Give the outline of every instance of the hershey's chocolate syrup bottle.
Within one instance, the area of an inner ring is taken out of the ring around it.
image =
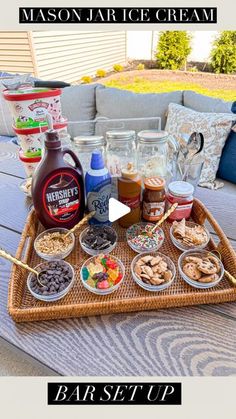
[[[85,208],[84,195],[84,184],[82,167],[76,155],[69,149],[62,149],[61,143],[58,132],[54,130],[50,130],[46,132],[45,149],[44,157],[37,168],[33,176],[32,183],[32,198],[36,213],[40,221],[45,228],[61,227],[70,229],[83,217]],[[64,154],[70,154],[75,164],[75,168],[64,160]]]

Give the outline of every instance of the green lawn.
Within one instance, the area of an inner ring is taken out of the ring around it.
[[[156,81],[148,80],[144,78],[140,77],[134,77],[132,81],[125,76],[120,75],[119,79],[104,81],[104,84],[109,87],[114,87],[118,88],[132,91],[138,93],[152,93],[169,92],[177,90],[192,90],[198,93],[204,94],[212,97],[219,98],[223,99],[227,101],[236,101],[236,89],[232,90],[228,89],[211,89],[203,87],[199,84],[187,82],[175,82],[167,80],[161,81]]]

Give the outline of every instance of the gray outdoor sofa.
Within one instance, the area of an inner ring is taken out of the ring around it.
[[[228,102],[198,94],[192,91],[176,91],[168,93],[150,94],[138,94],[114,88],[105,87],[99,84],[90,84],[86,85],[77,85],[64,88],[62,96],[62,106],[63,114],[70,121],[88,121],[80,125],[69,123],[68,130],[73,137],[82,134],[93,135],[98,133],[99,122],[95,123],[91,122],[98,118],[107,118],[111,119],[130,118],[161,117],[161,126],[163,130],[166,122],[166,114],[169,103],[177,103],[200,112],[216,112],[231,113],[232,102]],[[226,211],[224,216],[222,216],[221,221],[222,228],[228,233],[229,237],[236,237],[236,226],[233,220],[236,207],[236,185],[224,181],[224,187],[217,190],[211,190],[203,188],[197,188],[197,195],[220,220],[218,213]],[[6,103],[1,103],[0,130],[0,141],[12,141],[13,132],[11,126],[11,116]],[[139,129],[139,126],[133,128]],[[4,114],[4,122],[2,120]]]

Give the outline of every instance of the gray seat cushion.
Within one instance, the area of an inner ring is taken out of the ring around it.
[[[134,93],[129,91],[113,88],[106,87],[106,88],[96,90],[96,99],[97,117],[104,117],[113,119],[128,118],[160,117],[161,116],[162,128],[164,128],[166,121],[166,114],[169,103],[175,103],[182,104],[182,91],[177,91],[169,93],[147,94]]]
[[[221,99],[215,98],[210,97],[205,95],[194,93],[196,92],[188,90],[183,92],[183,104],[187,107],[199,112],[203,112],[224,113],[231,113],[232,102],[228,102]]]
[[[235,240],[236,240],[236,226],[235,219],[236,197],[236,185],[230,182],[224,181],[224,187],[216,190],[211,190],[201,187],[197,187],[196,193],[196,197],[200,199],[213,215],[227,236]]]
[[[79,124],[73,123],[73,121],[90,121],[95,119],[96,113],[96,91],[105,89],[102,85],[96,84],[87,84],[83,85],[76,85],[64,88],[62,92],[61,100],[62,108],[62,113],[64,117],[68,118],[69,123],[68,126],[68,131],[72,137],[79,135],[93,135],[95,127],[93,123],[88,122]]]

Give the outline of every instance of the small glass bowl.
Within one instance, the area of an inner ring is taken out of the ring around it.
[[[116,246],[117,242],[117,234],[115,230],[110,226],[105,225],[106,229],[110,230],[113,235],[114,233],[115,239],[115,240],[113,244],[108,247],[104,249],[97,250],[93,249],[92,248],[87,246],[83,243],[83,239],[84,237],[92,226],[90,226],[84,229],[81,233],[79,237],[79,239],[80,245],[84,252],[85,252],[90,255],[95,256],[100,254],[103,252],[106,254],[108,254],[113,251]],[[104,228],[104,226],[94,226],[97,228]]]
[[[48,234],[52,233],[57,232],[61,234],[65,234],[70,230],[63,228],[53,228],[44,231],[40,234],[37,237],[34,242],[34,249],[38,256],[42,258],[43,259],[50,261],[57,259],[58,260],[65,259],[72,251],[75,245],[75,237],[73,233],[70,234],[72,241],[71,243],[65,251],[60,253],[50,254],[43,253],[39,251],[38,251],[36,246],[38,241],[40,239]]]
[[[205,232],[207,235],[207,241],[201,245],[198,245],[188,246],[180,242],[180,240],[176,239],[173,233],[174,226],[172,225],[170,229],[170,236],[171,240],[175,247],[182,251],[186,251],[190,250],[192,251],[204,249],[208,244],[210,239],[210,235],[209,231],[204,227],[206,226],[200,226],[203,227]],[[187,221],[186,224],[186,226],[190,227],[194,227],[200,225],[191,221]]]
[[[146,252],[138,255],[132,260],[131,266],[131,270],[132,276],[134,280],[139,286],[148,291],[155,292],[161,291],[166,289],[171,286],[175,278],[176,274],[176,269],[174,264],[172,260],[168,257],[160,252],[156,252],[154,253],[150,252]],[[134,269],[136,264],[138,260],[146,255],[150,254],[153,256],[160,256],[167,264],[170,271],[171,269],[172,275],[172,279],[169,281],[165,283],[158,285],[153,285],[144,283],[135,273]]]
[[[140,222],[141,223],[134,224],[127,229],[126,236],[128,245],[137,253],[154,252],[158,250],[162,245],[164,241],[165,236],[163,230],[159,227],[156,229],[155,234],[157,241],[153,240],[153,244],[149,249],[145,246],[140,244],[140,245],[133,243],[132,240],[133,239],[139,235],[147,229],[151,229],[153,228],[155,224],[150,223]]]
[[[193,287],[200,289],[204,289],[211,288],[215,286],[222,280],[224,273],[224,267],[222,263],[218,257],[214,254],[208,251],[204,251],[204,250],[194,252],[191,250],[185,252],[180,255],[178,262],[178,269],[181,276],[183,280]],[[221,268],[221,272],[219,273],[219,277],[216,281],[208,283],[202,283],[194,280],[190,278],[183,272],[182,268],[184,259],[189,256],[200,257],[206,257],[210,255],[213,256],[217,259],[220,264]]]
[[[49,262],[51,262],[62,261],[61,262],[66,265],[67,265],[70,269],[72,273],[72,277],[71,281],[67,287],[62,291],[54,294],[48,295],[47,296],[38,294],[33,291],[31,287],[31,281],[34,275],[33,273],[30,273],[27,279],[27,286],[30,293],[37,299],[46,302],[54,302],[61,299],[69,292],[73,285],[75,280],[75,275],[74,268],[67,262],[60,259],[55,259]],[[34,268],[38,271],[46,270],[45,269],[47,262],[45,262],[38,265]]]
[[[85,261],[85,262],[81,268],[80,275],[83,286],[88,290],[93,293],[97,295],[107,295],[112,293],[117,290],[120,286],[124,279],[125,272],[125,268],[122,262],[117,258],[113,256],[112,257],[116,262],[119,266],[121,274],[122,272],[122,277],[118,284],[117,284],[112,287],[105,289],[94,288],[86,284],[88,283],[83,279],[82,272],[82,271],[85,266],[86,268],[89,263],[94,262],[94,261],[96,258],[96,256],[94,256]]]

